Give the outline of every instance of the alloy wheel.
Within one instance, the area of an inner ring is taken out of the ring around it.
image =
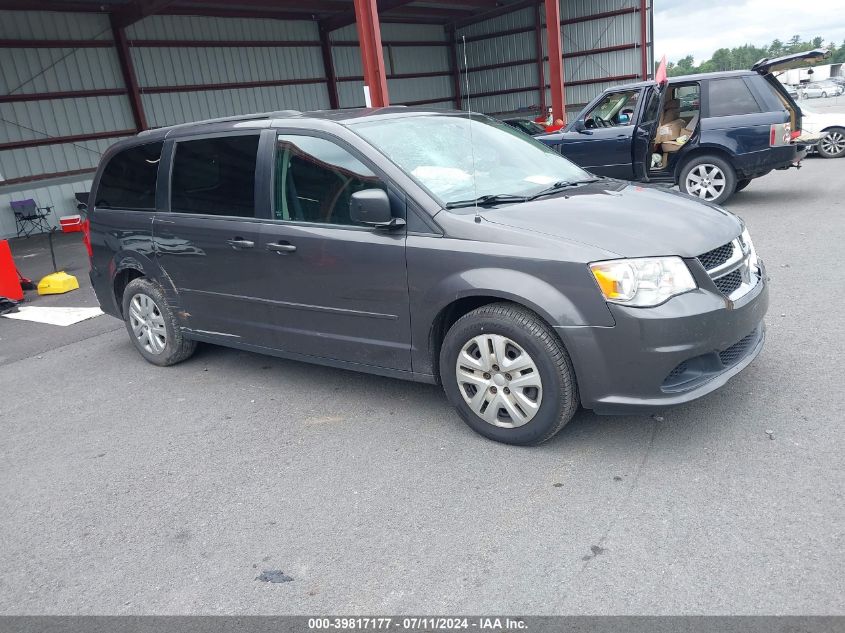
[[[164,318],[159,308],[153,299],[146,294],[140,293],[132,297],[129,308],[130,324],[133,332],[142,348],[148,352],[157,355],[162,353],[167,343],[167,336]]]
[[[516,342],[504,336],[495,334],[482,334],[471,339],[461,348],[456,364],[456,378],[460,392],[467,404],[477,416],[486,422],[497,427],[510,428],[520,427],[531,421],[539,409],[542,401],[542,381],[537,365],[528,353]]]
[[[713,164],[703,163],[693,168],[686,177],[685,187],[688,193],[703,199],[710,201],[719,197],[725,189],[726,183],[725,175],[719,167]]]
[[[836,155],[845,152],[845,134],[838,131],[829,132],[829,133],[821,139],[820,144],[825,152],[830,155]]]

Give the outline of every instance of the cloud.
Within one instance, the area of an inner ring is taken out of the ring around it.
[[[785,41],[797,33],[803,40],[821,36],[826,43],[832,41],[840,44],[845,38],[845,17],[841,0],[816,0],[803,6],[797,5],[794,0],[747,0],[735,2],[702,2],[698,0],[656,0],[654,17],[655,60],[665,54],[669,60],[674,61],[691,53],[697,63],[708,59],[717,48],[729,48],[747,43],[762,46],[777,38]]]

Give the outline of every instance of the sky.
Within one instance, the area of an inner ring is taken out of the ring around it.
[[[815,0],[801,3],[794,0],[654,0],[655,60],[659,61],[665,53],[668,61],[675,61],[689,54],[693,54],[696,64],[709,59],[715,50],[723,47],[730,48],[748,43],[760,46],[768,44],[776,38],[786,41],[796,33],[806,40],[821,35],[826,43],[833,41],[839,46],[845,38],[845,3],[841,0]]]

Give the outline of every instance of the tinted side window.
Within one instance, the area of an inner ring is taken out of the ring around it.
[[[241,135],[177,142],[173,165],[171,188],[171,212],[194,213],[228,216],[251,217],[255,215],[255,192],[256,160],[259,139],[258,135]]]
[[[283,135],[278,138],[275,172],[275,219],[346,225],[356,224],[350,219],[350,199],[353,192],[374,188],[386,189],[384,185],[372,171],[346,150],[335,143],[325,139],[305,136]]]
[[[104,170],[97,190],[95,203],[96,207],[138,210],[155,210],[156,204],[155,199],[157,172],[163,144],[159,142],[129,148],[112,157]]]
[[[761,111],[760,107],[741,77],[713,80],[709,82],[709,116],[714,117],[757,113]]]

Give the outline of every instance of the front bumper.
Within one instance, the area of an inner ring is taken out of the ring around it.
[[[656,308],[633,308],[609,304],[616,323],[614,327],[555,327],[570,353],[575,368],[582,405],[599,413],[621,413],[657,410],[691,401],[714,391],[747,366],[761,351],[765,337],[764,317],[768,307],[768,289],[762,261],[760,280],[747,294],[733,302],[717,292],[701,288],[674,298]]]

